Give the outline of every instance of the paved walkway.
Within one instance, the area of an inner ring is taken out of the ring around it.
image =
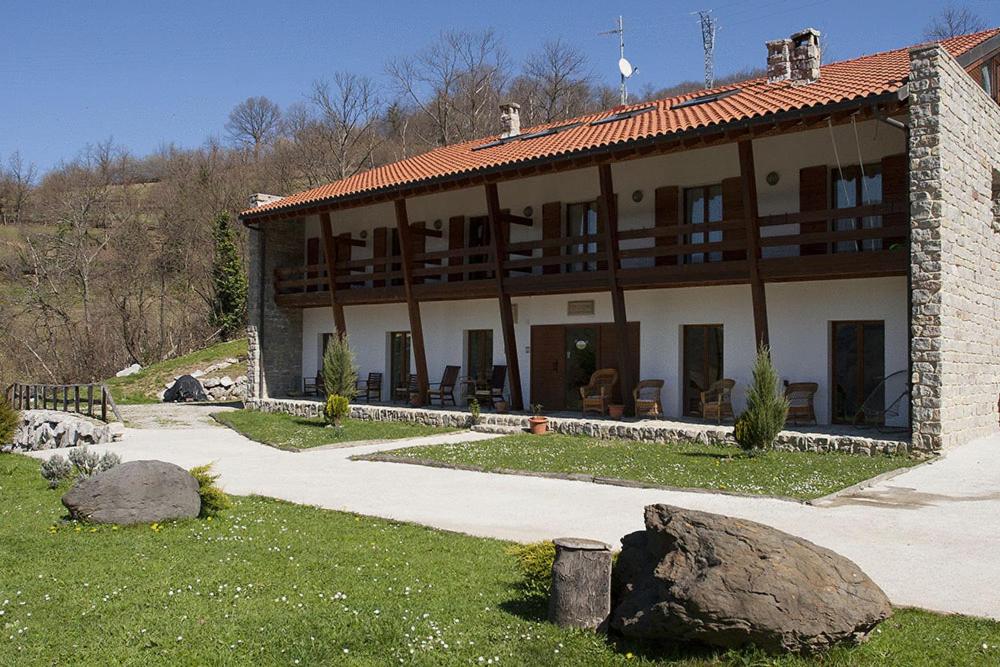
[[[765,498],[745,498],[714,494],[625,488],[551,479],[489,474],[390,463],[351,461],[350,456],[406,446],[494,437],[483,434],[460,433],[364,446],[290,453],[254,443],[230,430],[204,423],[189,428],[128,428],[122,442],[107,446],[128,460],[157,458],[189,467],[213,461],[225,490],[237,494],[259,494],[306,504],[413,522],[479,536],[528,541],[564,536],[591,537],[617,545],[621,535],[642,528],[642,508],[649,503],[665,503],[751,519],[806,538],[855,560],[885,591],[896,605],[1000,618],[1000,442],[1000,436],[974,442],[949,452],[945,459],[908,471],[865,490],[816,506]],[[39,459],[52,452],[37,452]]]

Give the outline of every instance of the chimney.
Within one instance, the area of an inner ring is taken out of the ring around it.
[[[520,135],[520,120],[519,113],[520,105],[514,102],[507,102],[500,105],[501,138],[508,138]]]
[[[263,193],[252,193],[249,198],[249,203],[251,208],[259,207],[281,199],[284,197]]]
[[[792,41],[786,38],[766,42],[767,52],[767,73],[768,81],[772,83],[788,80],[791,76],[790,53]]]
[[[791,49],[790,64],[791,80],[793,84],[807,84],[817,82],[820,77],[821,54],[820,41],[820,32],[812,27],[791,35]]]

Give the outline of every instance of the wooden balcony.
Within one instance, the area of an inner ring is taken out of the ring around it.
[[[904,201],[851,208],[758,217],[756,228],[761,255],[758,264],[761,280],[772,282],[906,275],[908,268],[908,208]],[[743,218],[710,223],[621,230],[618,235],[621,246],[618,279],[623,289],[648,289],[749,283],[747,227]],[[508,295],[517,296],[605,291],[608,281],[604,234],[511,242],[503,259],[503,285]],[[454,300],[496,297],[495,267],[487,246],[417,253],[413,254],[413,295],[420,301]],[[401,256],[341,260],[335,264],[337,302],[347,305],[405,302]],[[273,274],[276,304],[285,307],[309,307],[330,305],[327,264],[279,268]],[[881,225],[831,231],[838,220],[878,220]],[[690,239],[707,239],[712,231],[722,239],[694,244]]]

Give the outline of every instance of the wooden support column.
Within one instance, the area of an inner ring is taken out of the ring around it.
[[[759,247],[758,201],[752,140],[746,139],[738,143],[742,187],[743,207],[746,229],[747,255],[756,341],[757,349],[769,345],[769,338],[765,286],[759,271],[760,245]]]
[[[486,183],[485,189],[488,217],[490,228],[490,253],[494,267],[494,276],[501,318],[501,325],[509,377],[511,409],[524,410],[517,346],[511,299],[505,288],[503,264],[508,254],[507,249],[508,231],[501,223],[503,215],[500,208],[497,183]]]
[[[404,292],[408,309],[411,339],[414,358],[420,404],[426,403],[429,383],[419,303],[413,293],[413,241],[412,232],[409,224],[405,199],[396,199],[395,204],[396,225],[399,239],[401,254],[401,262],[404,284]]]
[[[598,167],[600,185],[599,210],[605,222],[604,231],[607,269],[617,343],[616,348],[622,398],[627,414],[634,414],[634,401],[632,393],[635,386],[634,374],[639,371],[631,366],[632,355],[628,345],[630,341],[624,295],[623,290],[618,280],[618,272],[620,268],[620,256],[618,226],[618,213],[612,175],[611,163],[602,163]]]
[[[329,287],[330,296],[335,326],[339,335],[347,334],[343,305],[338,302],[336,295],[336,270],[335,266],[337,259],[336,246],[332,230],[331,218],[329,212],[322,212],[320,216],[320,222]]]

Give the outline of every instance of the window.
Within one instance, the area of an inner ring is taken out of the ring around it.
[[[992,77],[992,70],[991,63],[987,62],[982,65],[980,71],[981,84],[984,90],[992,97],[994,96]]]
[[[861,165],[832,170],[832,185],[833,209],[851,208],[878,204],[882,203],[882,175],[881,166],[877,164]],[[882,227],[882,217],[878,215],[836,219],[833,223],[835,231],[870,229]],[[883,250],[883,239],[857,239],[835,242],[833,252],[858,252]]]
[[[683,330],[683,382],[682,411],[684,415],[701,416],[701,392],[706,390],[714,383],[723,378],[723,325],[714,324],[710,325],[684,325]]]
[[[868,406],[868,412],[880,412],[885,404],[885,386],[883,382],[885,374],[885,342],[884,323],[880,321],[832,322],[832,357],[831,361],[833,385],[832,400],[832,422],[853,424],[863,406]]]
[[[467,335],[467,345],[466,372],[469,378],[477,382],[477,386],[481,386],[489,382],[493,361],[493,330],[468,330]]]
[[[595,236],[599,231],[596,201],[571,204],[567,205],[566,232],[566,237],[576,237]],[[598,252],[598,245],[596,241],[584,241],[567,246],[566,255],[584,255]],[[566,272],[572,272],[593,271],[597,270],[597,262],[592,260],[566,264]]]
[[[684,189],[685,225],[699,225],[709,223],[721,222],[723,214],[722,197],[722,185],[711,185]],[[722,230],[716,230],[705,232],[694,232],[684,235],[684,245],[695,245],[722,241]],[[712,251],[687,254],[683,256],[683,263],[692,264],[722,261],[722,251]]]
[[[480,248],[488,249],[490,245],[490,230],[488,218],[483,216],[469,218],[468,248]],[[472,264],[484,265],[489,261],[489,253],[468,255],[467,263]],[[488,271],[475,271],[469,273],[469,280],[483,280],[492,277],[492,272]]]

